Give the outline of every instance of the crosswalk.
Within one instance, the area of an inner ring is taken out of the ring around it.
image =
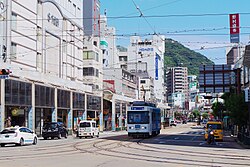
[[[206,133],[203,131],[191,131],[187,132],[183,132],[179,134],[186,135],[203,135]]]

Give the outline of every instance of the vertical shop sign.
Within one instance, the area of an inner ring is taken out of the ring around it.
[[[239,20],[239,14],[231,14],[229,15],[230,19],[230,42],[233,43],[239,43],[240,39],[239,35],[240,31],[239,25],[240,27]]]
[[[155,80],[158,80],[158,66],[159,56],[156,52],[155,61]]]

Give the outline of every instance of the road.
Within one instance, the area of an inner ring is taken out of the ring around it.
[[[101,134],[100,138],[79,139],[71,136],[67,139],[55,140],[39,140],[36,146],[33,145],[20,147],[10,146],[0,148],[0,166],[3,167],[55,167],[85,166],[90,167],[148,167],[155,166],[159,167],[192,166],[210,166],[217,167],[221,166],[225,167],[232,166],[249,166],[250,162],[250,150],[243,148],[236,143],[228,136],[224,137],[224,142],[218,142],[214,145],[207,145],[203,138],[203,129],[197,128],[192,128],[188,125],[179,125],[176,127],[169,128],[161,130],[161,134],[156,137],[148,139],[136,139],[128,138],[125,132],[105,132]]]

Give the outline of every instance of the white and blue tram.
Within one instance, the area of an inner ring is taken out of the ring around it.
[[[155,104],[142,101],[135,101],[128,107],[127,114],[127,126],[128,136],[135,137],[142,137],[146,138],[151,136],[155,136],[159,134],[160,134],[161,124],[161,115],[160,110],[158,107],[157,109]]]

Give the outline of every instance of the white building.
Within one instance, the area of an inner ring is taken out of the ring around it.
[[[185,96],[186,101],[187,101],[189,96],[188,93],[188,71],[187,67],[172,67],[170,68],[169,68],[166,75],[167,81],[167,92],[168,96],[171,96],[172,93],[178,93],[176,92],[183,93]]]
[[[130,45],[128,48],[128,70],[135,73],[138,73],[140,69],[140,65],[142,65],[146,63],[148,75],[152,78],[154,79],[154,94],[158,103],[165,103],[165,99],[164,74],[164,63],[165,41],[165,37],[163,36],[154,35],[153,34],[152,39],[148,40],[147,39],[143,40],[138,36],[132,36],[130,39]]]
[[[5,34],[0,36],[0,44],[6,46],[6,59],[0,61],[1,67],[11,69],[12,73],[9,78],[5,80],[1,80],[1,96],[0,119],[0,129],[4,129],[6,117],[11,117],[12,121],[12,125],[17,125],[26,126],[36,131],[39,135],[44,122],[49,121],[58,121],[63,122],[70,131],[75,127],[78,119],[87,119],[87,115],[96,118],[96,114],[101,112],[101,97],[96,96],[92,90],[92,86],[87,86],[83,76],[83,68],[87,65],[83,57],[83,50],[84,46],[83,39],[83,20],[78,18],[83,18],[83,5],[81,0],[73,0],[69,1],[57,0],[44,0],[34,1],[20,0],[16,1],[12,0],[6,1],[0,0],[8,9],[4,12],[5,18],[0,21],[0,25],[6,27],[7,32],[2,32],[2,27],[0,33]],[[94,63],[88,66],[97,66]]]

